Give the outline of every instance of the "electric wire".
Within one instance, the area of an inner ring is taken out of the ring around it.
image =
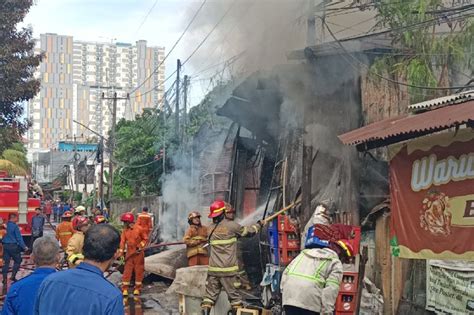
[[[141,28],[144,24],[151,13],[157,4],[158,2],[158,0],[155,0],[155,1],[142,20],[142,21],[139,26],[135,32],[136,33],[138,33]]]
[[[145,80],[130,92],[129,93],[129,94],[133,94],[135,92],[147,82],[158,71],[161,66],[174,50],[191,26],[195,20],[201,10],[204,6],[207,1],[208,0],[203,0],[203,1],[200,6],[191,19],[184,30],[176,41],[173,45],[169,52],[166,54],[164,58],[159,64]],[[155,86],[155,88],[157,87],[159,86]]]

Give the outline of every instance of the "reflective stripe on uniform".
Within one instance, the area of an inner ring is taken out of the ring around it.
[[[59,234],[60,236],[71,235],[74,233],[70,232],[60,232]]]
[[[295,262],[291,267],[288,272],[288,276],[293,276],[305,279],[323,285],[325,285],[326,281],[320,278],[320,274],[322,269],[328,264],[328,260],[323,260],[320,264],[316,270],[314,274],[307,274],[299,272],[296,271],[296,270],[303,259],[305,257],[302,255],[300,255]]]
[[[233,237],[233,238],[225,240],[212,240],[210,241],[210,245],[222,245],[231,244],[237,242],[237,238],[235,237]]]
[[[326,284],[327,284],[338,287],[340,286],[340,282],[338,280],[332,279],[326,279]]]
[[[207,240],[207,238],[200,236],[194,236],[196,237],[192,237],[191,240]]]
[[[236,272],[240,269],[239,268],[238,266],[226,267],[213,267],[209,266],[208,271],[211,272]]]
[[[72,254],[68,259],[68,261],[72,264],[76,264],[74,263],[78,260],[83,260],[84,258],[85,257],[81,254]]]

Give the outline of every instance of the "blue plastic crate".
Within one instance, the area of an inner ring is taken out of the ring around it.
[[[270,246],[270,247],[274,248],[278,248],[279,244],[279,235],[278,231],[269,230],[268,233],[268,238]]]
[[[268,231],[273,231],[277,233],[278,233],[278,219],[276,218],[274,219],[273,220],[269,222],[268,227]]]

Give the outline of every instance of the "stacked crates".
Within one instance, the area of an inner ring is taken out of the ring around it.
[[[280,215],[269,223],[268,234],[270,244],[271,262],[272,264],[286,266],[300,253],[300,239],[295,226],[290,221],[288,216],[284,215]]]

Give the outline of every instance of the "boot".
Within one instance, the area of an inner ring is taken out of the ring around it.
[[[122,292],[123,297],[128,297],[129,293],[127,289],[123,289]]]
[[[135,296],[139,296],[141,292],[140,291],[139,289],[135,289],[133,292],[134,297]]]

